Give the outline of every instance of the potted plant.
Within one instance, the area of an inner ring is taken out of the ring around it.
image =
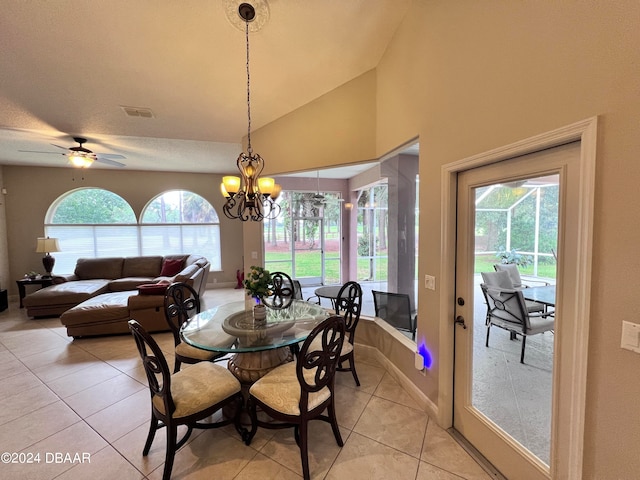
[[[37,278],[38,274],[38,273],[34,271],[30,271],[25,274],[25,277],[29,278],[30,280],[34,280]]]
[[[515,264],[520,267],[527,267],[532,263],[532,259],[529,255],[525,255],[518,253],[516,249],[508,250],[504,249],[497,252],[496,257],[500,259],[500,263],[505,264]]]

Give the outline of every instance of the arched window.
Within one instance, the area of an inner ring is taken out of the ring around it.
[[[214,208],[202,197],[189,191],[168,191],[154,198],[143,210],[141,223],[137,222],[133,209],[123,198],[107,190],[96,188],[82,188],[68,192],[60,197],[50,206],[45,219],[45,235],[54,238],[58,238],[61,251],[53,254],[56,260],[54,273],[59,275],[73,273],[78,258],[95,258],[148,255],[193,254],[203,255],[210,261],[212,270],[221,270],[220,237],[219,218]]]
[[[45,236],[58,238],[61,251],[54,254],[56,261],[54,271],[58,274],[73,273],[77,258],[86,258],[139,255],[138,225],[133,210],[123,198],[112,192],[97,188],[81,188],[67,193],[60,197],[50,206],[45,219]]]
[[[203,255],[210,261],[212,270],[220,270],[221,266],[219,218],[214,208],[206,199],[192,192],[180,190],[175,190],[163,193],[152,200],[143,211],[141,219],[141,250],[143,255],[191,253]]]

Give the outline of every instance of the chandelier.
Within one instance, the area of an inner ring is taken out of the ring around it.
[[[245,221],[261,221],[265,219],[274,219],[280,214],[280,205],[275,201],[279,195],[281,188],[271,177],[259,177],[264,168],[264,161],[261,156],[253,152],[251,144],[250,74],[249,69],[249,27],[256,17],[256,12],[254,6],[248,3],[242,3],[238,6],[237,13],[244,24],[246,44],[247,98],[248,127],[247,140],[247,152],[242,152],[239,156],[236,163],[241,176],[224,176],[220,186],[222,195],[227,199],[222,209],[227,218]],[[265,1],[258,1],[260,7],[266,9]],[[256,31],[255,27],[252,31]]]

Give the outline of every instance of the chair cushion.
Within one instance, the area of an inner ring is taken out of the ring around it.
[[[115,292],[105,293],[88,299],[63,313],[60,318],[62,324],[67,326],[80,325],[88,323],[102,323],[129,318],[128,300],[130,296],[135,295],[136,291],[125,291],[121,292]]]
[[[207,362],[202,362],[189,367],[171,376],[171,393],[176,409],[173,414],[173,418],[182,418],[202,411],[222,401],[240,391],[241,387],[239,382],[227,368]],[[152,401],[154,406],[161,414],[165,415],[164,404],[159,396],[154,396]]]
[[[125,257],[123,260],[122,273],[122,277],[148,277],[152,278],[157,277],[161,269],[161,265],[163,258],[162,256],[142,256],[138,257]]]
[[[529,317],[530,324],[530,328],[527,332],[526,331],[527,335],[531,335],[540,333],[554,329],[554,318],[550,316],[545,317]]]
[[[497,272],[506,272],[509,276],[514,287],[518,287],[522,286],[522,282],[518,267],[516,264],[497,264],[493,266]]]
[[[488,272],[481,272],[482,277],[484,282],[487,286],[491,286],[506,289],[513,289],[514,285],[510,276],[508,272],[503,270],[504,271]]]
[[[349,342],[345,340],[342,347],[340,356],[343,357],[353,351],[354,349],[353,345]]]
[[[74,272],[78,279],[82,280],[93,279],[116,279],[122,277],[122,268],[124,259],[121,256],[116,258],[81,258],[77,260]]]
[[[175,348],[175,353],[182,357],[191,358],[199,360],[209,360],[218,354],[217,353],[194,347],[181,341]]]
[[[299,405],[301,393],[301,389],[296,372],[296,362],[290,362],[276,368],[253,384],[250,389],[250,394],[265,404],[277,411],[287,415],[296,416],[300,416],[300,410]],[[331,394],[328,387],[325,387],[317,392],[309,392],[309,398],[308,409],[311,410],[317,407],[329,398]],[[315,373],[313,369],[309,370],[305,369],[304,375],[308,380],[312,384]]]
[[[152,279],[151,277],[126,277],[118,279],[109,280],[109,290],[113,292],[132,290],[134,290],[140,285],[150,283]]]

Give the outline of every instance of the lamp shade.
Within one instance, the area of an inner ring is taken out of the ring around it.
[[[42,253],[59,252],[60,249],[57,238],[39,237],[37,240],[36,253]]]
[[[94,160],[93,158],[87,155],[79,153],[74,153],[69,156],[69,160],[72,165],[79,168],[86,168],[91,166]]]

